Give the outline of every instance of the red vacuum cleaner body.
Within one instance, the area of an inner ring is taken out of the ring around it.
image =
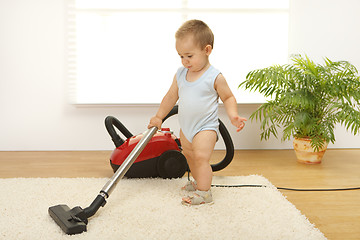
[[[146,160],[158,157],[163,153],[169,150],[181,151],[180,146],[175,142],[178,140],[175,135],[171,133],[169,128],[163,128],[156,133],[142,152],[135,161],[135,163],[139,163]],[[142,134],[135,136],[128,139],[119,147],[114,150],[111,156],[112,163],[117,165],[121,165],[122,163],[142,138]]]
[[[174,178],[183,176],[187,169],[186,159],[181,152],[180,140],[171,132],[169,128],[163,128],[155,134],[138,157],[125,175],[126,177],[141,178],[151,177]],[[125,160],[126,158],[142,138],[143,134],[140,134],[129,138],[121,145],[114,150],[110,158],[110,163],[115,173],[118,168]]]

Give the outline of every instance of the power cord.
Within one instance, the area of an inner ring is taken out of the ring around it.
[[[360,187],[347,188],[343,188],[325,189],[299,189],[291,188],[279,187],[275,187],[279,190],[299,191],[343,191],[356,190],[360,190]],[[265,185],[217,185],[215,184],[210,186],[215,187],[227,187],[231,188],[244,187],[258,187],[256,188],[264,187],[268,187]]]
[[[345,191],[356,190],[360,190],[360,187],[342,188],[324,189],[301,189],[291,188],[279,187],[275,187],[279,190],[298,191]],[[232,188],[249,187],[253,187],[257,188],[268,187],[265,185],[222,185],[212,184],[211,187],[223,187]],[[190,181],[190,172],[189,170],[187,175],[188,181]]]
[[[296,189],[290,188],[278,187],[276,188],[282,190],[299,191],[343,191],[356,190],[360,190],[360,187],[346,188],[342,188],[326,189]]]

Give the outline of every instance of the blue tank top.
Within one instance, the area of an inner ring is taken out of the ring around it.
[[[219,124],[218,119],[218,100],[219,96],[214,88],[214,84],[215,80],[220,73],[220,71],[211,66],[210,66],[200,78],[193,82],[186,81],[187,69],[183,67],[179,68],[176,74],[177,83],[179,91],[178,90],[179,99],[178,103],[179,109],[178,116],[181,129],[188,141],[192,142],[193,137],[199,132],[205,130],[215,130],[218,134],[218,128]]]

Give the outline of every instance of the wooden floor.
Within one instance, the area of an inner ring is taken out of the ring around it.
[[[258,174],[265,177],[278,187],[305,188],[337,188],[360,187],[360,149],[349,149],[345,150],[329,149],[326,153],[322,165],[306,165],[297,163],[293,150],[244,150],[236,151],[233,162],[225,169],[213,174],[220,176],[228,176]],[[109,163],[110,151],[81,151],[77,152],[0,152],[0,178],[29,177],[111,177],[113,173]],[[323,232],[329,240],[360,239],[360,190],[350,191],[315,192],[300,192],[280,190],[313,224]],[[224,151],[216,151],[213,155],[214,162],[224,156]]]

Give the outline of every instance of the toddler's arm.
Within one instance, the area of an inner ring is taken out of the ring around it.
[[[225,79],[222,74],[219,74],[215,82],[214,86],[216,91],[217,91],[220,98],[224,104],[227,113],[232,124],[237,128],[237,132],[238,132],[243,129],[245,125],[245,121],[247,121],[247,119],[238,115],[236,98],[234,96]]]
[[[152,117],[148,126],[148,128],[150,128],[154,126],[158,127],[158,129],[160,129],[162,124],[162,121],[175,105],[178,99],[178,87],[177,85],[176,76],[174,76],[172,84],[169,89],[165,96],[163,98],[159,108],[155,116]]]

